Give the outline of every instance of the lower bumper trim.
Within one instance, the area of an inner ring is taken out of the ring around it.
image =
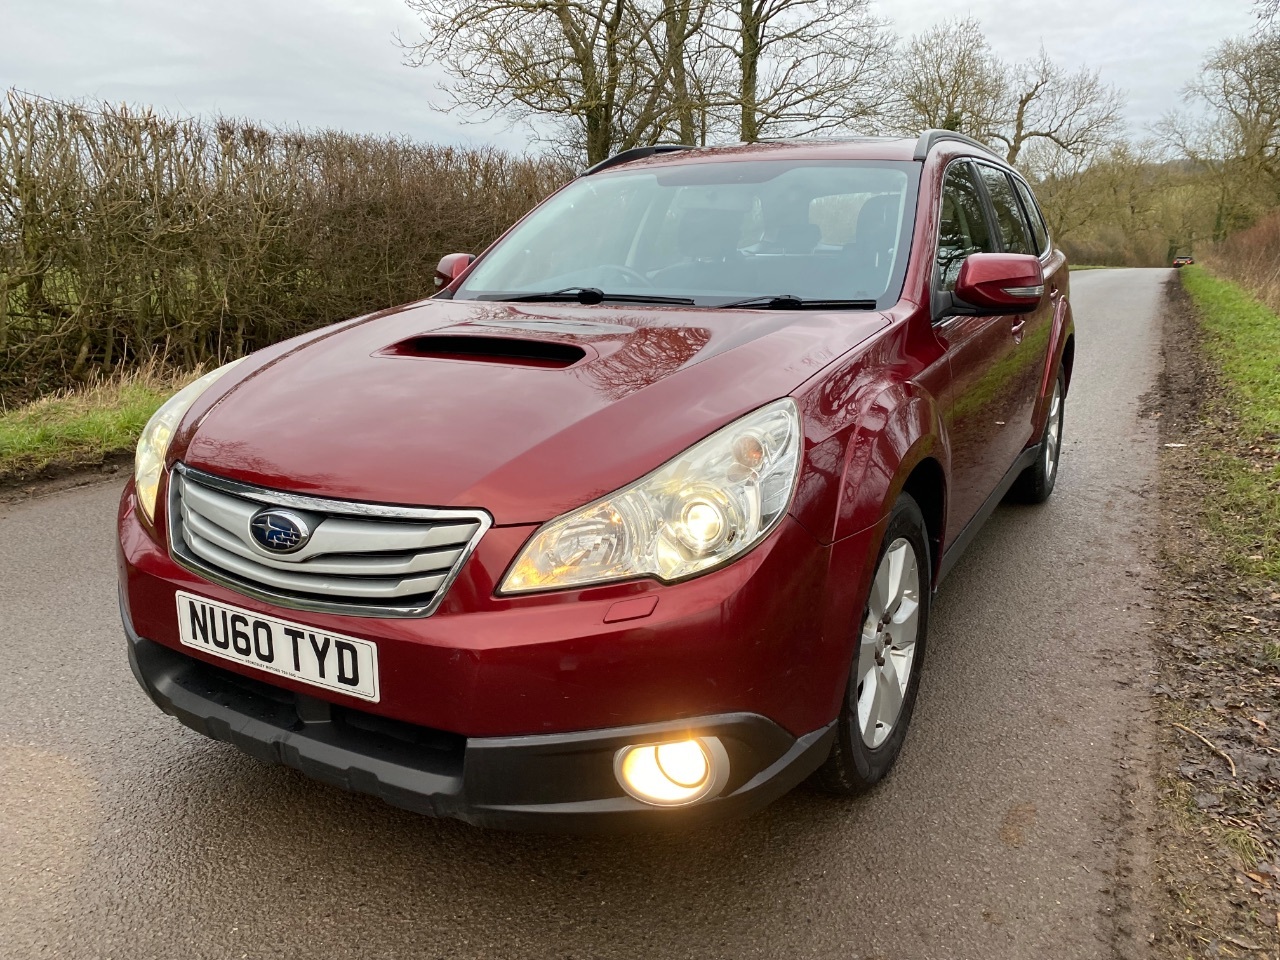
[[[765,806],[809,776],[826,758],[836,731],[834,723],[796,738],[763,716],[741,713],[565,734],[476,738],[418,727],[297,694],[227,671],[137,635],[122,594],[121,609],[131,669],[146,693],[160,708],[197,732],[227,743],[264,762],[285,765],[330,785],[378,797],[396,806],[431,816],[455,818],[486,827],[572,833],[618,832],[640,828],[682,825],[746,815]],[[612,758],[621,746],[689,735],[717,736],[730,756],[730,779],[719,796],[679,809],[654,808],[627,795],[614,778]]]

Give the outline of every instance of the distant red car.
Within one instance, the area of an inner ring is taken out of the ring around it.
[[[497,826],[600,829],[753,811],[815,772],[834,791],[854,794],[881,780],[898,754],[915,704],[933,591],[1005,493],[1040,502],[1053,492],[1074,349],[1067,270],[1024,179],[979,143],[934,130],[915,140],[882,139],[632,150],[596,166],[546,200],[479,257],[447,256],[436,297],[320,329],[216,370],[171,399],[148,424],[119,513],[121,605],[133,672],[154,702],[189,726],[265,760],[423,812]]]
[[[1173,259],[1172,264],[1175,268],[1194,264],[1194,258],[1190,256],[1178,256]]]

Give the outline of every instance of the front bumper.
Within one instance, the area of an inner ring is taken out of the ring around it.
[[[155,530],[141,520],[131,484],[122,497],[119,518],[119,575],[131,620],[138,634],[164,647],[244,676],[266,679],[251,667],[228,663],[180,644],[175,598],[177,590],[378,645],[380,698],[374,712],[395,721],[476,737],[499,738],[630,727],[678,719],[746,713],[764,716],[795,737],[822,727],[838,715],[856,632],[855,608],[865,584],[849,572],[865,571],[874,551],[871,535],[857,535],[824,547],[790,517],[756,548],[726,567],[677,584],[637,581],[514,597],[499,596],[495,586],[534,528],[494,527],[484,536],[437,611],[427,618],[392,619],[297,611],[265,603],[199,576],[174,562],[165,546],[164,516]],[[271,677],[272,687],[337,704],[359,706],[343,695],[280,677]]]
[[[574,832],[615,831],[651,825],[681,824],[745,815],[768,804],[812,773],[829,754],[835,723],[795,738],[762,715],[740,713],[583,732],[525,736],[470,738],[387,719],[247,678],[178,652],[137,635],[122,596],[121,611],[132,673],[159,708],[203,735],[232,744],[260,760],[292,767],[315,779],[427,815],[455,818],[487,827]],[[666,809],[649,806],[625,794],[613,774],[613,757],[622,746],[690,735],[719,737],[730,759],[730,779],[719,796],[688,807]]]

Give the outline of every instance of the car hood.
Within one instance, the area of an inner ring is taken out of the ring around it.
[[[214,388],[223,395],[194,409],[177,454],[190,466],[279,490],[371,502],[487,509],[499,525],[541,522],[632,482],[729,421],[792,390],[889,322],[878,311],[838,313],[598,307],[431,300],[353,321],[241,365]]]

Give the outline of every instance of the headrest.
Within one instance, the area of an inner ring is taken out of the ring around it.
[[[865,202],[859,210],[856,237],[857,241],[862,242],[871,238],[884,239],[896,235],[898,211],[901,200],[900,194],[881,194],[872,197]]]

